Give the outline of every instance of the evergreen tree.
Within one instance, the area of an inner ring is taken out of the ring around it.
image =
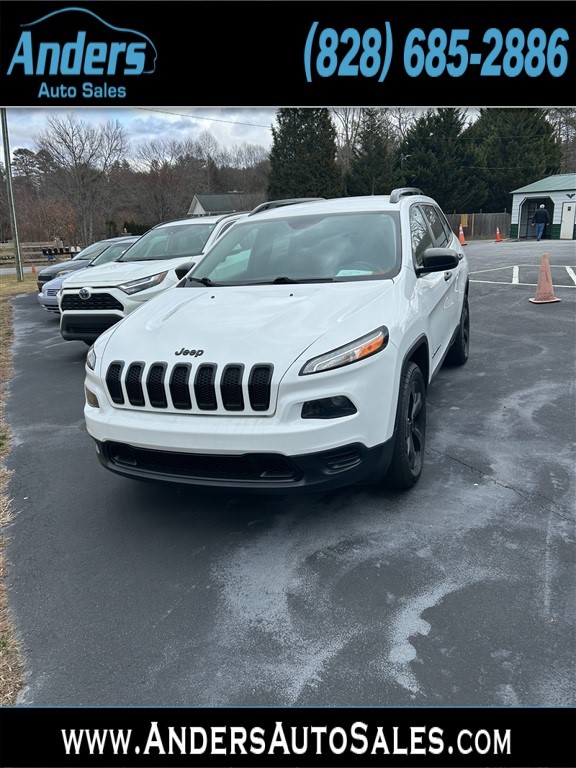
[[[364,113],[356,144],[352,151],[349,171],[346,177],[346,192],[350,195],[370,195],[389,194],[392,188],[402,185],[402,178],[397,167],[397,152],[390,132],[380,112],[376,109],[366,108]]]
[[[277,125],[272,127],[273,142],[270,154],[270,169],[267,192],[269,199],[278,199],[294,197],[337,197],[343,193],[341,175],[336,162],[336,132],[328,109],[320,108],[283,108],[277,111],[276,119]]]
[[[510,210],[512,202],[511,190],[560,172],[562,153],[561,142],[556,138],[554,129],[542,109],[510,109],[488,108],[480,110],[480,117],[467,131],[468,137],[475,143],[481,154],[488,194],[483,209],[488,212]]]
[[[404,173],[405,183],[418,187],[435,199],[446,212],[458,212],[479,210],[485,202],[487,191],[479,167],[481,163],[479,152],[467,137],[465,130],[466,124],[466,115],[461,110],[450,108],[444,108],[436,110],[429,109],[419,117],[408,132],[400,148],[401,167]]]

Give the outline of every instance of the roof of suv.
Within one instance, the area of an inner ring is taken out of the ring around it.
[[[248,215],[248,212],[234,212],[236,213],[214,215],[191,217],[184,218],[166,221],[156,225],[152,229],[154,230],[166,227],[195,224],[216,224],[223,220],[227,220],[237,218],[241,218]]]
[[[279,218],[307,213],[311,215],[333,213],[379,211],[385,210],[390,211],[399,210],[402,203],[407,198],[423,201],[434,202],[432,198],[426,195],[418,188],[407,187],[393,190],[389,195],[359,196],[324,199],[314,199],[313,205],[309,204],[313,201],[290,204],[288,208],[281,206],[259,211],[258,218],[266,219]]]

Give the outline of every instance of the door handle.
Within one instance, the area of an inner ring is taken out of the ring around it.
[[[452,272],[451,271],[447,271],[445,272],[444,273],[444,279],[445,281],[449,281],[450,280],[452,276]]]

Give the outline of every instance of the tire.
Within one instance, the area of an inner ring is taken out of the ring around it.
[[[463,365],[467,362],[469,354],[469,334],[470,322],[468,296],[466,295],[464,299],[458,332],[447,354],[445,361],[448,366],[459,366]]]
[[[424,459],[426,422],[426,385],[420,369],[415,363],[409,362],[404,369],[401,379],[396,420],[396,435],[392,459],[388,470],[384,478],[384,484],[392,489],[405,490],[413,486],[421,475]]]

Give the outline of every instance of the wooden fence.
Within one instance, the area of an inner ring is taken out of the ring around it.
[[[461,214],[451,214],[447,215],[448,220],[454,232],[459,235],[459,227],[462,226],[463,232],[466,240],[483,239],[496,239],[497,227],[500,231],[501,239],[507,239],[510,235],[511,214],[503,212],[501,213],[483,213]]]
[[[56,248],[53,241],[45,241],[41,242],[20,242],[20,249],[22,261],[28,263],[37,262],[64,261],[69,259],[77,253],[80,248],[75,246],[69,247]],[[11,241],[6,243],[0,243],[0,263],[9,264],[15,261],[14,247]]]

